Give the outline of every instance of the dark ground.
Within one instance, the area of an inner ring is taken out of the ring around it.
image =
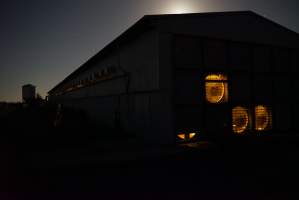
[[[249,140],[240,138],[236,141],[211,143],[201,142],[190,146],[165,146],[159,149],[155,147],[145,147],[135,142],[133,137],[120,137],[117,141],[97,136],[103,132],[112,134],[112,130],[104,129],[98,132],[87,128],[88,124],[82,116],[72,111],[67,111],[64,116],[69,116],[60,127],[54,129],[51,123],[56,116],[51,107],[43,108],[23,108],[1,119],[1,153],[0,182],[1,186],[0,199],[221,199],[298,199],[299,183],[299,140],[294,137],[290,138],[260,139]]]

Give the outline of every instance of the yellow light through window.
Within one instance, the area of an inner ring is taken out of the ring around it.
[[[227,82],[227,78],[225,75],[221,74],[211,74],[207,76],[206,76],[205,80],[206,100],[211,103],[220,103],[227,102],[228,98],[228,91]]]
[[[185,134],[178,134],[178,137],[183,140],[187,139],[186,138]]]
[[[185,133],[180,133],[177,135],[179,139],[184,140],[190,140],[194,138],[197,134],[194,132],[190,132],[192,133],[183,134]]]
[[[240,135],[240,134],[244,134],[244,133],[248,127],[249,123],[249,118],[248,111],[247,109],[240,106],[236,106],[238,107],[233,108],[232,113],[232,124],[233,132]]]
[[[271,112],[267,107],[260,105],[259,105],[255,107],[255,130],[260,131],[262,131],[273,128],[272,127],[272,116]]]
[[[207,75],[205,80],[208,81],[227,81],[227,77],[225,75],[221,74],[209,74],[211,75]]]
[[[195,137],[196,135],[196,133],[190,133],[189,135],[189,139],[191,139]]]

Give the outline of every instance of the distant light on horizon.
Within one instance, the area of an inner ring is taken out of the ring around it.
[[[192,4],[191,4],[187,2],[178,2],[174,3],[170,5],[169,6],[167,10],[167,13],[170,14],[177,14],[192,13],[196,12],[193,7]]]

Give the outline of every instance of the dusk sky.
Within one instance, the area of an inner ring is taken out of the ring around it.
[[[1,28],[0,39],[0,101],[21,101],[21,86],[25,84],[30,83],[37,86],[37,92],[44,96],[52,88],[73,71],[85,62],[144,15],[149,14],[187,13],[221,11],[252,10],[299,33],[299,5],[298,0],[1,0],[0,17]]]

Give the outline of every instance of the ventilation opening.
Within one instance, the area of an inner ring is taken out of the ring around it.
[[[249,122],[250,122],[249,118],[249,114],[248,109],[245,108],[240,106],[236,106],[238,107],[233,108],[232,113],[232,124],[233,132],[237,135],[244,135],[246,131],[249,127]]]
[[[258,131],[264,131],[272,129],[272,114],[271,109],[267,107],[262,105],[259,105],[255,107],[255,130]]]
[[[227,78],[225,75],[221,74],[211,74],[207,76],[206,75],[205,82],[206,98],[207,102],[215,104],[224,103],[228,101],[228,89]]]

